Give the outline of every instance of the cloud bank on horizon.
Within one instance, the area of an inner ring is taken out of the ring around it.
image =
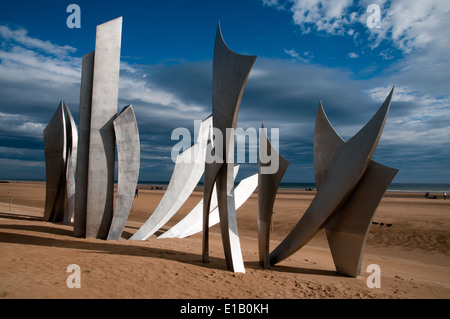
[[[219,15],[225,40],[235,52],[258,55],[244,92],[237,126],[244,128],[256,127],[280,128],[280,153],[292,163],[283,182],[310,182],[314,180],[313,157],[314,122],[319,99],[337,132],[345,139],[350,138],[369,120],[395,84],[395,92],[389,117],[374,159],[401,170],[393,182],[450,182],[450,68],[448,40],[450,36],[450,2],[444,0],[422,1],[362,1],[340,0],[335,1],[263,0],[251,2],[255,12],[278,21],[285,21],[289,35],[270,38],[274,25],[258,25],[260,33],[251,38],[238,39],[240,33],[232,28],[233,22],[240,31],[251,26],[252,20],[235,22],[228,14]],[[19,19],[12,21],[0,16],[0,162],[2,179],[45,179],[45,169],[42,131],[53,115],[61,99],[65,99],[77,122],[81,71],[81,58],[86,52],[70,41],[56,40],[52,32],[35,34],[32,27]],[[133,57],[122,56],[118,108],[133,104],[138,122],[141,142],[141,165],[140,180],[169,180],[172,171],[171,150],[177,141],[171,141],[171,132],[179,126],[194,130],[194,121],[206,118],[211,112],[212,51],[216,25],[207,24],[203,27],[211,29],[204,41],[211,48],[198,57],[183,57],[183,50],[158,61],[147,61],[139,57],[153,54],[147,51],[135,52]],[[374,2],[381,8],[381,28],[367,28],[368,14],[367,7]],[[129,34],[140,31],[133,24],[127,25],[127,15],[124,14],[123,48]],[[241,165],[240,179],[257,172],[257,164]],[[93,44],[95,29],[85,30]],[[270,40],[270,51],[262,44]],[[235,44],[248,42],[248,46],[240,47]],[[80,5],[85,12],[87,5]]]

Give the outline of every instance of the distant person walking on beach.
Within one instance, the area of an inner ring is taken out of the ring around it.
[[[447,195],[445,191],[443,194],[444,199],[446,199]]]
[[[136,188],[135,193],[135,197],[138,197],[138,188]]]

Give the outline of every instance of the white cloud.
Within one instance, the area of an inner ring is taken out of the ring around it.
[[[119,98],[130,104],[138,104],[142,106],[147,105],[152,105],[152,108],[144,107],[141,108],[142,113],[148,113],[153,117],[158,116],[162,118],[169,118],[173,119],[178,118],[187,118],[189,114],[195,117],[195,115],[203,111],[203,107],[199,105],[187,103],[180,98],[176,94],[164,89],[158,88],[156,84],[150,82],[147,77],[141,77],[140,79],[136,77],[122,76],[121,74],[119,93]]]
[[[264,77],[268,75],[266,71],[257,67],[253,67],[250,73],[249,78],[250,79],[252,79]]]
[[[79,89],[81,74],[81,58],[68,56],[52,56],[47,53],[65,54],[76,50],[66,46],[58,46],[46,41],[30,38],[25,29],[13,30],[6,26],[0,26],[0,41],[8,41],[8,45],[0,46],[0,83],[9,89],[4,91],[3,98],[7,95],[12,99],[20,94],[22,100],[26,99],[31,102],[48,102],[57,105],[60,99],[78,101],[79,97]],[[161,115],[165,113],[181,117],[186,113],[195,113],[203,108],[194,104],[186,103],[174,93],[157,87],[143,73],[144,69],[122,61],[121,68],[119,98],[130,103],[150,104],[160,106],[157,111]],[[7,125],[3,121],[0,125]],[[70,96],[66,95],[70,92]]]
[[[314,54],[309,51],[306,51],[302,54],[304,54],[306,58],[302,57],[296,50],[292,49],[284,49],[284,52],[288,55],[292,57],[294,59],[301,62],[306,63],[310,62],[310,60],[309,59],[314,57]]]
[[[284,4],[280,3],[280,1],[278,0],[262,0],[263,5],[266,6],[270,7],[274,7],[280,10],[285,8]]]
[[[450,111],[450,96],[448,88],[448,74],[450,74],[450,46],[448,40],[450,36],[450,0],[433,0],[425,1],[399,0],[391,1],[387,0],[333,1],[289,0],[292,5],[290,9],[295,24],[299,25],[302,32],[320,31],[337,36],[358,37],[357,50],[363,42],[361,38],[365,35],[368,48],[363,48],[362,52],[355,50],[347,55],[351,58],[356,58],[362,55],[364,50],[381,48],[380,43],[386,44],[379,54],[385,60],[391,60],[390,66],[375,78],[371,79],[369,86],[377,87],[369,92],[370,96],[379,102],[383,102],[389,90],[385,85],[396,85],[394,101],[404,103],[408,103],[412,106],[408,111],[408,118],[411,124],[415,121],[423,123],[421,127],[432,126],[435,130]],[[379,4],[381,11],[381,28],[375,28],[371,29],[366,26],[367,18],[371,13],[366,13],[366,8],[373,3]],[[409,132],[419,140],[425,143],[425,138],[420,138],[419,130],[404,126],[404,131]],[[397,48],[403,53],[403,57],[393,61]],[[354,30],[363,25],[366,31],[359,33]],[[284,50],[294,58],[296,51]],[[446,134],[450,137],[450,131],[443,128]]]
[[[14,46],[8,50],[0,50],[0,56],[1,62],[0,67],[2,71],[0,77],[6,80],[19,82],[32,80],[59,83],[72,83],[79,82],[80,78],[81,59],[77,58],[68,58],[62,59],[44,55],[34,51],[18,46]]]
[[[450,22],[448,18],[450,13],[450,2],[446,0],[413,1],[409,0],[397,0],[383,3],[382,9],[381,28],[370,29],[371,35],[376,41],[373,46],[377,46],[383,40],[390,40],[396,46],[406,53],[410,53],[416,50],[423,49],[430,45],[447,46],[449,35],[450,37]]]
[[[45,125],[34,120],[24,115],[0,112],[0,129],[3,131],[15,134],[15,135],[26,136],[32,137],[41,136]]]
[[[338,34],[343,35],[344,30],[343,27],[349,23],[350,13],[348,13],[348,7],[352,4],[352,0],[322,0],[318,1],[314,0],[292,0],[293,5],[290,10],[293,14],[294,23],[299,25],[304,33],[309,33],[312,25],[317,31],[324,31],[331,34]]]
[[[74,53],[77,49],[67,45],[61,46],[54,44],[48,41],[43,41],[39,39],[28,36],[28,31],[22,28],[14,30],[4,25],[0,25],[0,36],[7,40],[11,40],[16,43],[20,44],[28,48],[35,49],[39,49],[44,51],[49,54],[58,55],[56,56],[66,55],[70,53]]]
[[[366,27],[372,41],[371,48],[377,48],[382,41],[389,41],[396,47],[400,49],[406,54],[410,53],[416,50],[423,49],[430,45],[442,47],[447,47],[450,36],[450,0],[431,0],[425,1],[397,0],[393,1],[383,0],[363,0],[359,1],[349,0],[290,0],[286,2],[292,4],[288,9],[277,1],[262,0],[264,5],[286,9],[291,12],[294,24],[298,25],[303,33],[309,33],[314,30],[333,35],[357,37],[361,35],[352,28],[361,24]],[[381,28],[368,28],[366,25],[368,16],[372,13],[366,11],[367,7],[373,3],[379,4],[381,11]]]
[[[398,143],[400,140],[403,144],[414,145],[433,145],[437,146],[442,145],[442,140],[435,137],[450,136],[450,126],[441,124],[450,122],[450,94],[446,96],[437,98],[429,95],[424,95],[413,88],[407,87],[395,87],[392,102],[395,109],[395,103],[402,102],[415,107],[408,108],[408,116],[391,117],[391,121],[387,126],[387,132],[383,140]],[[384,101],[390,89],[389,87],[377,87],[366,91],[371,98],[380,103]]]
[[[291,49],[287,50],[288,49],[284,49],[284,52],[293,58],[300,58],[300,56],[295,50]]]

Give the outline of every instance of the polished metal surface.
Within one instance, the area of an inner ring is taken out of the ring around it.
[[[345,202],[352,193],[366,171],[368,167],[381,135],[387,116],[390,106],[391,99],[393,92],[393,88],[386,100],[369,122],[354,136],[347,142],[336,148],[334,154],[315,197],[304,215],[287,236],[270,255],[270,264],[273,265],[283,260],[293,254],[307,243],[320,229],[324,228],[334,215]]]
[[[65,102],[61,101],[53,117],[44,130],[44,142],[46,169],[46,199],[44,213],[44,220],[54,222],[63,221],[64,224],[71,224],[73,215],[75,190],[75,171],[77,152],[77,133],[76,126],[71,113]]]
[[[144,224],[130,239],[133,240],[145,240],[161,228],[182,206],[194,190],[203,175],[205,164],[205,156],[207,141],[208,143],[209,130],[212,124],[212,118],[209,117],[201,123],[197,142],[191,147],[187,149],[182,153],[178,155],[176,161],[172,176],[166,191],[163,197],[155,210],[149,218]]]
[[[338,273],[353,277],[359,276],[361,272],[361,265],[364,246],[374,213],[382,197],[390,183],[398,171],[370,160],[368,168],[359,182],[345,203],[337,211],[325,228],[332,256]],[[316,120],[314,152],[316,175],[316,185],[319,189],[326,174],[332,158],[337,148],[345,142],[336,132],[329,121],[320,102]]]
[[[45,128],[43,133],[44,137],[45,160],[46,168],[46,196],[44,214],[44,221],[54,222],[63,220],[64,214],[67,204],[67,199],[65,195],[66,191],[66,162],[67,150],[66,127],[65,121],[63,101],[61,101],[51,120]]]
[[[241,99],[248,76],[257,56],[244,56],[231,51],[224,42],[219,25],[217,31],[214,51],[213,68],[212,98],[213,124],[214,129],[220,130],[223,139],[215,145],[214,155],[215,161],[210,163],[212,148],[207,148],[207,162],[205,166],[203,208],[203,230],[202,253],[204,263],[209,261],[209,225],[210,203],[214,185],[217,187],[218,203],[222,239],[227,268],[235,272],[245,272],[239,240],[235,208],[233,171],[234,163],[234,148],[235,138],[234,131],[236,127]]]
[[[117,115],[118,94],[122,24],[122,17],[116,19],[97,26],[92,89],[92,100],[90,122],[89,151],[88,179],[87,184],[86,225],[86,237],[106,239],[109,231],[113,215],[115,155],[115,138],[113,126],[113,122]]]
[[[79,237],[86,237],[86,220],[87,198],[88,164],[89,166],[89,147],[90,125],[92,94],[92,87],[95,50],[83,56],[82,61],[81,87],[80,92],[79,118],[78,125],[78,141],[77,156],[75,194],[74,228],[74,236]]]
[[[203,200],[200,200],[199,202],[189,214],[178,223],[166,232],[159,236],[158,238],[184,238],[195,234],[202,231]],[[235,206],[237,210],[245,203],[258,186],[258,181],[257,174],[255,174],[242,180],[235,188]],[[209,228],[220,222],[219,214],[217,204],[217,193],[215,188],[214,188],[211,202],[209,220]],[[235,166],[235,176],[237,173],[237,166]]]
[[[65,102],[63,102],[64,108],[64,114],[66,129],[66,177],[65,175],[66,183],[66,189],[67,205],[64,213],[64,217],[63,222],[67,225],[72,225],[74,216],[75,196],[75,175],[77,159],[77,153],[78,137],[77,128],[75,122],[71,113]]]
[[[260,130],[260,140],[259,145],[260,149],[259,154],[271,154],[271,158],[278,157],[278,168],[276,172],[271,174],[262,174],[261,169],[265,166],[270,166],[272,163],[263,163],[260,155],[258,173],[258,213],[257,217],[258,233],[258,240],[259,262],[262,267],[269,268],[270,264],[269,257],[270,230],[273,211],[273,207],[278,188],[284,174],[290,163],[280,155],[277,151],[271,144],[267,136],[264,126],[262,130]]]
[[[119,240],[123,231],[131,209],[135,195],[139,175],[140,163],[140,145],[138,128],[133,107],[130,105],[125,107],[113,122],[117,145],[118,165],[118,178],[116,199],[113,217],[107,240]]]

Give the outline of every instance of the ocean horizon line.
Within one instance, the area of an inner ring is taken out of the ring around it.
[[[406,192],[450,192],[450,183],[391,183],[387,190],[389,192],[393,192],[397,191]],[[316,190],[316,184],[313,182],[281,182],[279,188],[280,189],[303,190]],[[170,183],[167,181],[139,181],[137,185],[148,186],[166,186]],[[197,186],[199,187],[203,187],[203,182],[199,182]],[[240,182],[236,182],[235,185],[236,185]]]
[[[391,183],[387,190],[389,192],[401,191],[402,192],[446,192],[450,193],[450,183],[415,183],[411,182],[407,183],[401,183]],[[316,184],[313,182],[281,182],[279,188],[280,189],[303,190],[316,190]],[[140,180],[138,182],[138,186],[167,186],[169,183],[169,181],[158,181]],[[0,179],[0,183],[3,182],[45,182],[45,179]],[[203,182],[199,182],[197,187],[203,187]],[[237,186],[238,182],[235,183]]]

